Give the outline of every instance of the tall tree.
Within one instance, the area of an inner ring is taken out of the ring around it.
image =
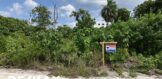
[[[79,11],[75,12],[77,11],[72,12],[71,16],[75,17],[75,18],[77,22],[76,26],[81,29],[84,28],[92,28],[94,26],[95,22],[95,21],[88,12],[89,11],[82,10],[84,9],[79,9]]]
[[[150,0],[146,1],[143,3],[139,5],[134,9],[135,13],[135,17],[145,16],[143,15],[146,14],[153,12],[154,7],[153,9],[154,5],[154,1]]]
[[[117,15],[117,7],[116,2],[115,2],[112,0],[107,0],[107,5],[103,7],[103,9],[101,11],[101,15],[104,19],[106,22],[113,22],[115,19]]]
[[[160,0],[150,0],[146,1],[143,3],[139,5],[134,9],[135,13],[135,17],[139,17],[145,15],[145,14],[154,13],[156,14],[162,11],[162,7],[161,4],[162,6],[162,1]]]
[[[118,14],[116,20],[117,22],[117,20],[126,21],[129,19],[130,15],[130,11],[129,11],[125,8],[122,8],[118,9]]]
[[[48,10],[45,6],[41,6],[41,5],[37,7],[36,7],[33,9],[31,14],[32,18],[32,22],[35,23],[36,23],[36,25],[42,28],[44,28],[52,23],[50,19],[51,19],[51,15],[50,17],[51,12],[49,11]]]
[[[155,11],[156,13],[160,11],[162,11],[162,0],[156,0],[155,3]]]

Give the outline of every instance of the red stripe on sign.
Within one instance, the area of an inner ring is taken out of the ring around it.
[[[105,47],[116,48],[116,45],[108,45]]]

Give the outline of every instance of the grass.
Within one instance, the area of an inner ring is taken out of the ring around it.
[[[108,75],[106,71],[107,70],[104,70],[99,68],[85,67],[87,66],[81,67],[69,67],[59,66],[55,69],[54,69],[50,75],[58,76],[73,77],[73,78],[76,77],[81,76],[85,77],[98,76],[107,76]]]
[[[123,68],[124,67],[122,67],[118,64],[112,64],[112,69],[117,72],[119,76],[123,76],[123,70],[124,72]]]
[[[133,77],[137,77],[136,69],[132,67],[132,68],[129,69],[129,76]]]
[[[162,75],[162,70],[158,69],[155,69],[155,73],[161,75]]]

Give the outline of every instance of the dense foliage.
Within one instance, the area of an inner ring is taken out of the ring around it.
[[[128,21],[130,17],[130,11],[129,11],[125,8],[120,8],[119,10],[118,8],[117,15],[117,16],[115,20],[118,21],[119,20],[124,21]]]
[[[31,15],[32,19],[31,19],[34,25],[35,24],[37,26],[42,27],[40,28],[44,28],[49,25],[52,24],[51,18],[50,14],[52,13],[44,6],[40,6],[42,5],[35,7],[32,11]]]
[[[40,64],[43,65],[53,66],[59,65],[67,67],[75,67],[86,70],[82,67],[100,67],[102,61],[101,50],[101,46],[99,42],[104,41],[114,41],[118,42],[117,47],[117,52],[109,54],[105,53],[105,61],[112,64],[113,69],[117,71],[118,69],[121,70],[117,72],[121,73],[123,71],[117,63],[128,63],[132,66],[129,68],[137,69],[137,71],[141,69],[147,69],[145,71],[156,69],[162,69],[162,13],[156,14],[152,13],[146,14],[144,16],[135,19],[128,16],[129,12],[125,9],[120,9],[118,14],[123,13],[123,15],[119,15],[120,20],[117,21],[106,27],[96,28],[94,27],[95,21],[88,12],[82,9],[76,12],[71,13],[73,17],[75,17],[77,22],[76,27],[72,28],[69,26],[64,25],[59,27],[55,29],[49,28],[44,28],[50,24],[49,22],[44,22],[44,19],[49,21],[48,10],[47,14],[43,14],[45,9],[42,7],[40,15],[36,17],[34,22],[37,22],[38,26],[33,26],[24,21],[12,18],[7,18],[0,15],[0,65],[4,66],[27,67],[34,67]],[[110,16],[112,16],[110,19],[107,19],[109,16],[104,16],[106,21],[112,21],[115,14],[112,12]],[[47,17],[41,17],[45,15]],[[130,71],[134,73],[134,70]],[[80,71],[75,73],[81,73]],[[129,18],[124,18],[126,16]],[[37,8],[36,13],[37,15]],[[44,29],[40,28],[43,27]],[[114,7],[116,6],[112,5]],[[39,13],[39,7],[38,10]]]
[[[78,9],[80,10],[77,12],[73,11],[75,12],[72,12],[71,16],[75,17],[75,18],[77,22],[76,26],[77,26],[78,29],[88,28],[92,28],[93,27],[95,23],[94,19],[92,19],[90,14],[88,13],[89,12],[82,9]]]
[[[101,11],[101,15],[103,18],[107,23],[110,22],[116,22],[120,20],[121,21],[128,21],[130,17],[130,11],[125,8],[118,8],[116,2],[112,0],[107,0],[107,5],[105,5]]]
[[[112,0],[107,0],[107,5],[103,7],[103,9],[101,11],[101,16],[103,17],[106,22],[113,22],[115,20],[117,13],[117,7],[116,2],[115,2]]]
[[[146,15],[144,14],[155,13],[158,14],[156,13],[161,13],[162,8],[161,4],[162,6],[162,1],[160,0],[148,0],[143,3],[139,5],[134,9],[135,13],[135,17],[138,17],[136,18]]]

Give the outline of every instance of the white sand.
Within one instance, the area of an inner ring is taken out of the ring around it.
[[[6,69],[2,68],[1,70],[0,68],[0,79],[72,79],[72,78],[58,77],[60,76],[56,77],[48,77],[49,72],[41,71],[42,72],[38,71],[29,70],[13,69]],[[93,77],[87,78],[79,77],[74,79],[162,79],[162,76],[154,76],[156,75],[150,76],[142,74],[139,74],[138,72],[138,76],[135,78],[133,78],[129,77],[127,72],[123,73],[125,77],[123,78],[122,78],[118,76],[117,75],[115,72],[110,72],[109,70],[108,74],[109,72],[109,76],[107,77]]]

